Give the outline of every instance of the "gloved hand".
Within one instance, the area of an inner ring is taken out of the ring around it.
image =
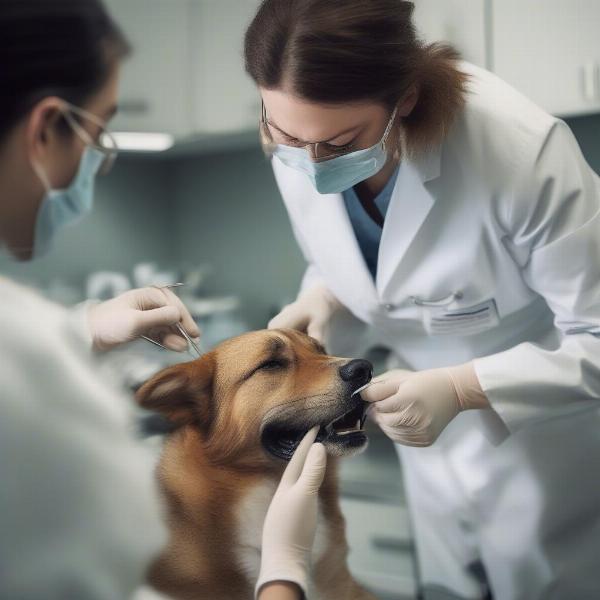
[[[324,477],[326,466],[326,453],[323,445],[313,443],[318,433],[318,426],[310,430],[300,444],[285,471],[269,508],[263,527],[261,568],[259,578],[255,588],[257,596],[265,584],[276,581],[288,581],[297,584],[303,591],[306,597],[309,577],[310,554],[315,538],[317,521],[318,493]]]
[[[467,363],[456,367],[435,369],[416,372],[402,370],[392,370],[374,379],[372,384],[360,394],[365,401],[373,403],[371,415],[388,437],[398,443],[410,446],[430,446],[452,419],[463,410],[489,407],[489,403],[481,387],[472,363]]]
[[[148,287],[129,291],[111,300],[90,306],[88,313],[88,321],[94,348],[98,350],[107,350],[136,339],[144,335],[156,340],[174,351],[185,351],[188,347],[188,343],[182,336],[174,332],[172,326],[177,323],[181,324],[191,338],[199,338],[200,332],[190,314],[181,301],[170,289],[162,288]]]
[[[268,329],[280,329],[287,328],[301,331],[323,343],[325,336],[327,324],[335,313],[343,306],[324,285],[318,284],[301,293],[296,301],[288,305],[275,317],[268,324]]]

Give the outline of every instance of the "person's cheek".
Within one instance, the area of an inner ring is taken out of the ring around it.
[[[84,149],[74,144],[63,152],[60,156],[57,154],[53,167],[54,173],[50,175],[53,187],[57,189],[64,189],[68,187],[76,177],[83,154]]]

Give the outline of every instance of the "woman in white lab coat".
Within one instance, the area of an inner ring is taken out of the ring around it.
[[[246,64],[262,95],[261,133],[299,245],[309,265],[297,300],[272,320],[271,327],[296,327],[322,339],[328,331],[334,351],[355,353],[377,344],[391,349],[397,369],[384,374],[363,395],[372,405],[372,417],[399,446],[416,543],[422,597],[478,599],[489,593],[501,600],[600,598],[600,487],[597,481],[600,459],[600,180],[586,163],[569,128],[490,73],[460,61],[451,47],[421,44],[412,25],[413,3],[397,0],[265,0],[246,34]]]
[[[187,348],[186,341],[172,333],[170,326],[180,322],[192,338],[200,334],[188,311],[170,291],[153,288],[133,291],[103,304],[85,305],[72,314],[11,281],[0,278],[0,600],[126,599],[143,580],[149,562],[165,542],[151,459],[134,440],[126,395],[97,371],[92,352],[106,350],[146,334],[174,350]],[[1,0],[0,11],[0,249],[23,261],[47,253],[56,232],[91,210],[95,175],[110,168],[117,150],[105,125],[116,109],[119,64],[130,49],[99,0]],[[279,494],[264,534],[271,550],[264,555],[261,576],[265,598],[297,597],[309,567],[285,556],[300,544],[310,545],[315,528],[306,527],[301,536],[286,536],[277,508],[282,503],[288,507],[291,493],[297,504],[296,516],[305,522],[316,509],[316,493],[325,462],[321,445],[310,446],[310,438]],[[278,580],[291,580],[290,584],[269,585],[276,567]]]

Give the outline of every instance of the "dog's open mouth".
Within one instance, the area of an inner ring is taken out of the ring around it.
[[[366,446],[368,439],[363,430],[367,412],[368,404],[358,397],[355,406],[351,409],[327,423],[321,425],[316,441],[323,443],[330,454],[341,456],[349,454]],[[310,427],[303,429],[292,429],[282,424],[274,423],[266,426],[262,436],[263,445],[268,452],[281,459],[290,460],[299,443],[310,428],[319,423],[315,423]]]

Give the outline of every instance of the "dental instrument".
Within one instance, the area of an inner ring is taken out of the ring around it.
[[[203,356],[200,348],[197,344],[188,334],[185,330],[180,323],[176,323],[175,326],[180,334],[186,339],[188,345],[192,347],[199,357]],[[141,338],[165,350],[170,350],[166,346],[146,336],[141,336]],[[177,283],[171,284],[164,286],[159,287],[156,289],[170,289],[182,287],[186,284],[181,282]]]

